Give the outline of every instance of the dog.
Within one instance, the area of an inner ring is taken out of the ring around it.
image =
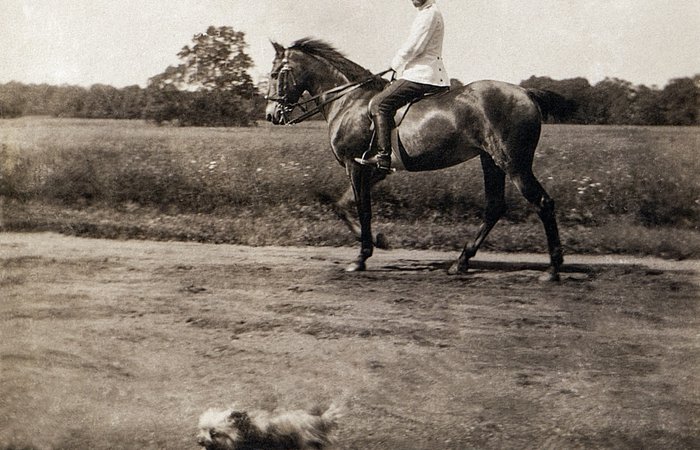
[[[300,410],[286,412],[276,415],[263,411],[238,411],[234,409],[222,410],[209,409],[200,416],[199,423],[198,444],[208,450],[318,450],[323,449],[334,442],[331,434],[337,426],[337,422],[341,415],[341,408],[332,404],[327,410],[315,409],[309,412]]]

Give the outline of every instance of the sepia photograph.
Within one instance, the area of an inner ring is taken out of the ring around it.
[[[495,0],[120,0],[2,0],[0,68],[0,450],[165,449],[245,450],[700,449],[700,3],[693,0]]]

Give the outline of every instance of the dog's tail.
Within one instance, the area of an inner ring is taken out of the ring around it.
[[[320,421],[320,426],[324,432],[329,432],[337,427],[339,419],[342,418],[343,414],[344,408],[336,403],[333,403],[324,410],[321,406],[316,408],[309,412],[314,415],[319,417]]]
[[[309,413],[316,417],[313,434],[313,439],[309,440],[310,443],[312,440],[315,446],[320,449],[335,443],[336,438],[333,434],[334,430],[338,427],[338,420],[343,416],[342,408],[335,403],[334,403],[324,410],[322,407],[314,407]]]
[[[344,413],[344,408],[336,403],[332,403],[326,410],[326,411],[321,414],[321,418],[327,423],[333,426],[337,426],[338,420],[341,419]]]

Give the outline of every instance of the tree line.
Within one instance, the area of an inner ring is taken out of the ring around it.
[[[185,126],[245,126],[263,118],[265,101],[261,93],[254,91],[243,93],[227,90],[182,90],[170,84],[142,88],[136,85],[120,88],[97,83],[88,88],[68,85],[28,84],[11,82],[0,85],[0,119],[31,115],[47,115],[57,117],[116,119],[146,119],[157,123],[170,122]],[[547,89],[560,93],[575,103],[577,109],[566,122],[578,124],[657,125],[700,125],[700,75],[693,78],[680,78],[672,80],[662,89],[633,85],[625,80],[607,79],[592,86],[585,78],[554,80],[548,77],[532,77],[520,83],[523,87]]]
[[[520,83],[522,87],[530,88],[549,89],[562,95],[573,102],[576,108],[571,117],[567,119],[567,123],[586,124],[648,125],[679,125],[683,126],[700,124],[700,74],[693,77],[672,79],[662,89],[633,84],[627,81],[615,78],[607,78],[592,86],[585,78],[576,78],[556,81],[548,77],[532,77]]]
[[[247,126],[264,117],[265,101],[263,95],[255,86],[248,72],[254,63],[246,52],[245,34],[226,27],[210,27],[203,33],[199,33],[178,54],[180,64],[166,68],[163,72],[151,78],[146,88],[136,85],[120,88],[102,84],[94,84],[88,88],[68,85],[26,84],[15,82],[0,84],[0,119],[30,115],[47,115],[59,117],[117,119],[143,119],[160,124],[165,122],[186,126]],[[664,88],[636,85],[624,80],[609,78],[592,85],[584,78],[554,80],[548,77],[533,76],[519,84],[524,87],[552,90],[572,101],[576,109],[566,122],[580,124],[651,125],[700,125],[700,73],[692,77],[672,79]],[[462,85],[461,81],[452,79],[452,86]]]

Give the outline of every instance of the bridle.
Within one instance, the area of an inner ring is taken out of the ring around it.
[[[278,72],[270,74],[270,79],[277,79],[277,91],[275,96],[266,96],[265,99],[269,101],[274,101],[278,103],[283,122],[284,124],[291,125],[299,123],[321,112],[326,105],[371,82],[393,70],[389,69],[370,76],[364,80],[351,82],[338,86],[302,101],[294,101],[290,100],[290,88],[297,88],[297,84],[294,72],[287,58],[284,58],[281,67]],[[304,113],[300,116],[290,120],[290,116],[296,108],[300,108]],[[306,106],[312,102],[316,103],[312,109],[308,110]],[[298,93],[297,100],[302,94]],[[325,96],[325,100],[320,100]]]
[[[287,58],[284,58],[282,66],[277,73],[270,73],[270,80],[277,80],[277,91],[275,95],[271,96],[265,96],[265,100],[278,102],[283,120],[283,123],[289,123],[289,116],[298,106],[306,113],[306,108],[302,105],[308,102],[302,102],[303,104],[289,100],[289,86],[290,84],[295,87],[297,83],[292,69]]]

